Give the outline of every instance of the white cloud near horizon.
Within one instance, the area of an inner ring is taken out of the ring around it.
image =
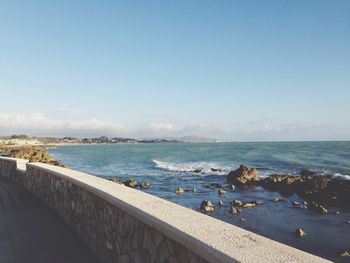
[[[190,135],[195,135],[203,137],[215,138],[221,140],[246,141],[272,141],[295,140],[330,140],[349,139],[349,135],[350,125],[328,124],[318,123],[275,123],[267,119],[237,123],[229,123],[225,126],[209,125],[201,123],[187,124],[181,124],[167,120],[156,120],[130,129],[121,124],[92,117],[84,119],[80,116],[70,120],[67,116],[61,119],[48,116],[37,112],[32,113],[0,113],[0,135],[24,134],[38,136],[69,136],[84,137],[113,136],[142,138],[171,137],[180,137]]]
[[[61,120],[50,118],[40,113],[30,113],[24,114],[14,113],[10,114],[4,113],[0,113],[0,128],[2,133],[7,135],[17,133],[22,133],[40,135],[70,135],[89,134],[93,135],[98,134],[116,135],[122,132],[126,132],[128,130],[123,125],[107,121],[104,121],[94,117],[92,117],[86,120]]]
[[[149,124],[150,129],[153,131],[179,131],[183,130],[183,127],[181,126],[179,126],[169,122],[153,122]]]

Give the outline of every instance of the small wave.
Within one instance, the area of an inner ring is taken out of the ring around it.
[[[350,180],[350,176],[348,175],[344,175],[339,173],[335,173],[334,175],[333,173],[333,176],[342,180]]]
[[[200,162],[178,163],[174,163],[164,162],[157,160],[153,160],[153,162],[157,168],[158,168],[170,171],[196,174],[207,175],[226,175],[231,169],[228,167],[221,167],[218,165],[214,163]]]

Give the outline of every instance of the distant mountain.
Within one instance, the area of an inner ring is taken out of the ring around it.
[[[188,135],[190,136],[185,136],[178,138],[176,138],[177,141],[186,142],[195,142],[193,143],[198,142],[219,142],[220,140],[212,138],[207,138],[194,135]]]

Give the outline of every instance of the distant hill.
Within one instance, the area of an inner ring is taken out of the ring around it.
[[[207,138],[194,135],[188,135],[190,136],[185,136],[178,138],[175,139],[182,142],[219,142],[220,140],[213,138]]]

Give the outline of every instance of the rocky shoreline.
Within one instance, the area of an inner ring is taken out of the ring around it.
[[[53,165],[63,167],[67,167],[66,165],[52,158],[52,156],[48,153],[47,149],[48,145],[33,145],[31,146],[1,146],[0,149],[0,153],[4,153],[4,156],[14,158],[26,159],[30,162],[39,162]]]

